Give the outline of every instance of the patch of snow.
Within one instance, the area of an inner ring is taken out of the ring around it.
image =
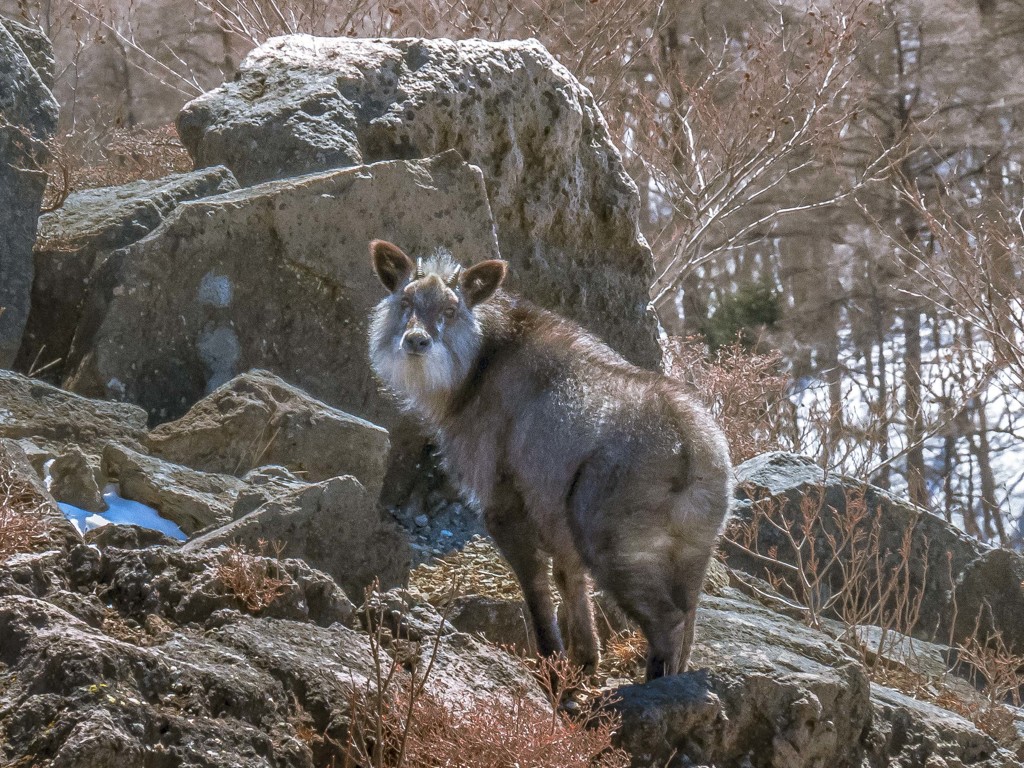
[[[160,516],[155,509],[139,502],[122,498],[117,492],[117,486],[112,484],[104,489],[103,498],[109,508],[103,513],[94,513],[63,502],[58,502],[58,506],[81,533],[109,524],[128,524],[159,531],[180,541],[185,541],[187,537],[176,524]]]

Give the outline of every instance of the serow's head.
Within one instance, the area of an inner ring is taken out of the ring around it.
[[[415,406],[425,397],[434,398],[449,393],[464,380],[480,347],[480,327],[474,310],[493,296],[506,276],[506,262],[490,259],[463,270],[447,253],[439,252],[430,258],[413,260],[392,243],[376,240],[369,244],[373,267],[388,294],[374,309],[370,333],[370,354],[375,371],[389,386]]]

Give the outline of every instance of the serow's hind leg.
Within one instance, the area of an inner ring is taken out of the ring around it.
[[[648,680],[685,671],[693,641],[696,607],[707,559],[706,555],[701,556],[699,563],[689,561],[682,563],[670,553],[643,552],[620,553],[615,565],[607,570],[602,583],[614,596],[622,608],[640,627],[648,642],[646,676]]]

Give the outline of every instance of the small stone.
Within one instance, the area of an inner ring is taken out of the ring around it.
[[[428,525],[429,521],[429,517],[425,514],[421,514],[415,517],[414,522],[418,527],[424,527]]]
[[[454,537],[454,533],[446,529],[444,529],[440,531],[440,535],[443,537]]]
[[[53,461],[50,466],[51,485],[50,490],[55,499],[91,512],[103,512],[106,508],[94,469],[90,464],[86,455],[79,447],[72,446]]]

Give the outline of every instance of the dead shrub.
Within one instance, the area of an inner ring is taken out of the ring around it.
[[[766,451],[793,447],[793,409],[787,397],[789,379],[781,372],[782,360],[780,352],[761,353],[749,350],[738,341],[719,348],[713,357],[708,357],[704,342],[696,337],[669,337],[663,344],[667,374],[688,384],[710,409],[723,428],[729,441],[733,462],[737,464]]]
[[[47,502],[30,482],[19,476],[14,467],[0,456],[0,560],[19,552],[30,551],[36,547],[45,535],[45,525],[42,515],[44,506]]]
[[[253,554],[245,551],[236,545],[228,546],[216,568],[215,577],[218,583],[230,594],[236,597],[247,610],[255,613],[267,608],[293,584],[292,579],[282,569],[279,562],[282,544],[271,545],[263,540],[258,540],[259,554]]]
[[[870,652],[879,657],[891,650],[892,641],[899,635],[910,635],[918,628],[928,567],[926,541],[920,571],[912,575],[915,522],[910,521],[893,547],[884,541],[881,515],[870,515],[864,489],[847,489],[843,514],[825,502],[823,493],[807,493],[799,500],[799,513],[787,514],[784,504],[770,496],[753,494],[750,519],[733,518],[724,537],[724,544],[762,566],[764,576],[774,590],[802,609],[808,625],[823,629],[825,619],[839,620],[856,636],[856,627],[869,625],[881,628],[881,638]]]
[[[155,128],[116,128],[100,137],[84,133],[59,135],[47,143],[49,176],[43,204],[44,210],[51,211],[61,206],[70,193],[86,189],[122,185],[141,180],[156,180],[172,174],[192,171],[193,164],[187,152],[180,142],[172,125]]]

